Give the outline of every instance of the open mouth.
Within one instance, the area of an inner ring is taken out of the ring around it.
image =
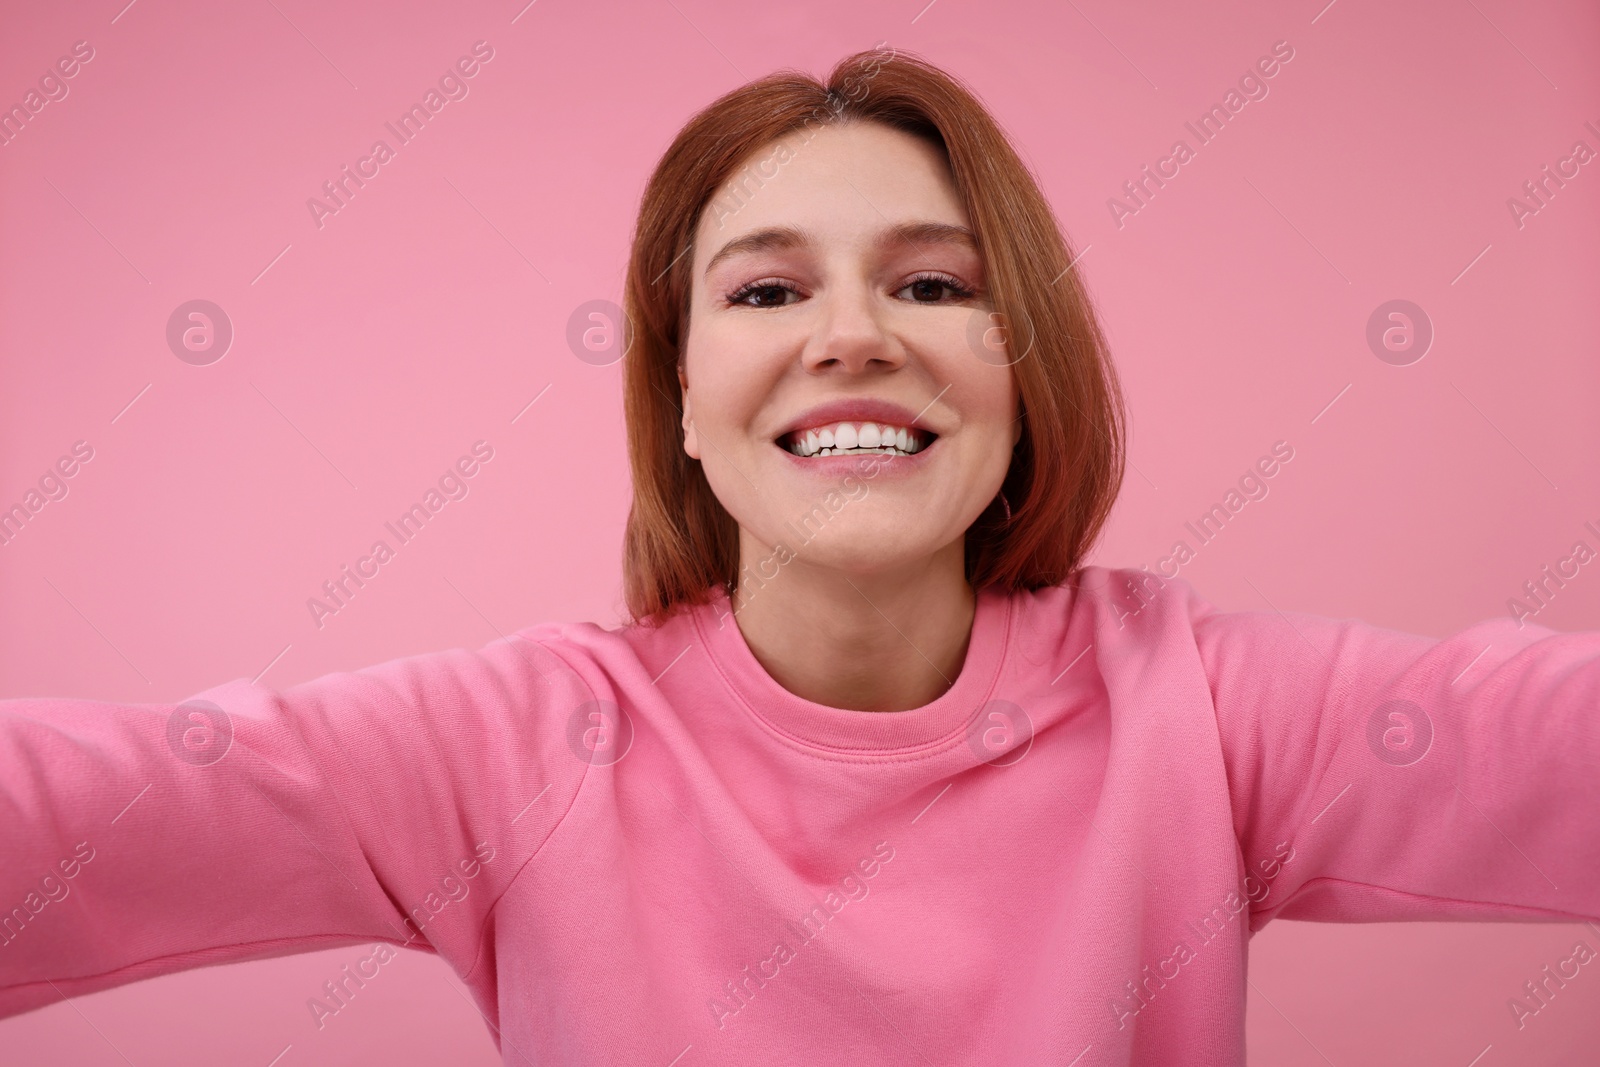
[[[938,436],[926,430],[875,422],[837,422],[792,431],[779,437],[777,443],[795,455],[803,458],[873,454],[910,456],[926,449]]]

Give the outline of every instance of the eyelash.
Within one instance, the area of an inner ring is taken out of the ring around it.
[[[958,299],[966,299],[975,296],[975,291],[952,276],[938,272],[924,272],[908,280],[897,292],[924,281],[938,282],[947,288]],[[757,282],[747,284],[725,298],[730,307],[743,304],[744,298],[755,292],[767,289],[781,289],[798,294],[799,290],[794,286],[786,282]],[[930,303],[923,301],[911,301],[915,303]],[[743,305],[751,307],[759,307],[756,305]]]

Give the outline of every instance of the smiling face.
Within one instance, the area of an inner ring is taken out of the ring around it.
[[[955,544],[999,491],[1020,433],[1017,386],[1003,353],[981,348],[993,307],[969,222],[941,149],[918,138],[876,123],[854,123],[791,135],[751,157],[777,161],[777,173],[757,187],[724,185],[697,223],[689,323],[680,375],[686,453],[699,460],[712,491],[741,527],[741,561],[751,563],[783,545],[805,563],[860,576],[914,567]]]

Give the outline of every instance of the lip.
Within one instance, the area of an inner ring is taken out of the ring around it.
[[[836,483],[853,475],[861,479],[889,483],[911,476],[923,470],[930,461],[930,455],[940,448],[942,439],[936,438],[919,452],[909,455],[892,455],[881,453],[863,453],[851,455],[801,457],[778,445],[785,460],[794,470],[807,476],[823,478]]]
[[[909,408],[891,401],[873,398],[832,400],[807,409],[798,415],[773,437],[777,441],[796,431],[841,422],[870,422],[916,429],[937,438],[938,433]]]

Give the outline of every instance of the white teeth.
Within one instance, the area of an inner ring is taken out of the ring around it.
[[[791,435],[786,448],[801,457],[873,453],[895,455],[912,455],[924,449],[929,442],[927,435],[916,430],[873,423],[839,423],[810,429]]]

